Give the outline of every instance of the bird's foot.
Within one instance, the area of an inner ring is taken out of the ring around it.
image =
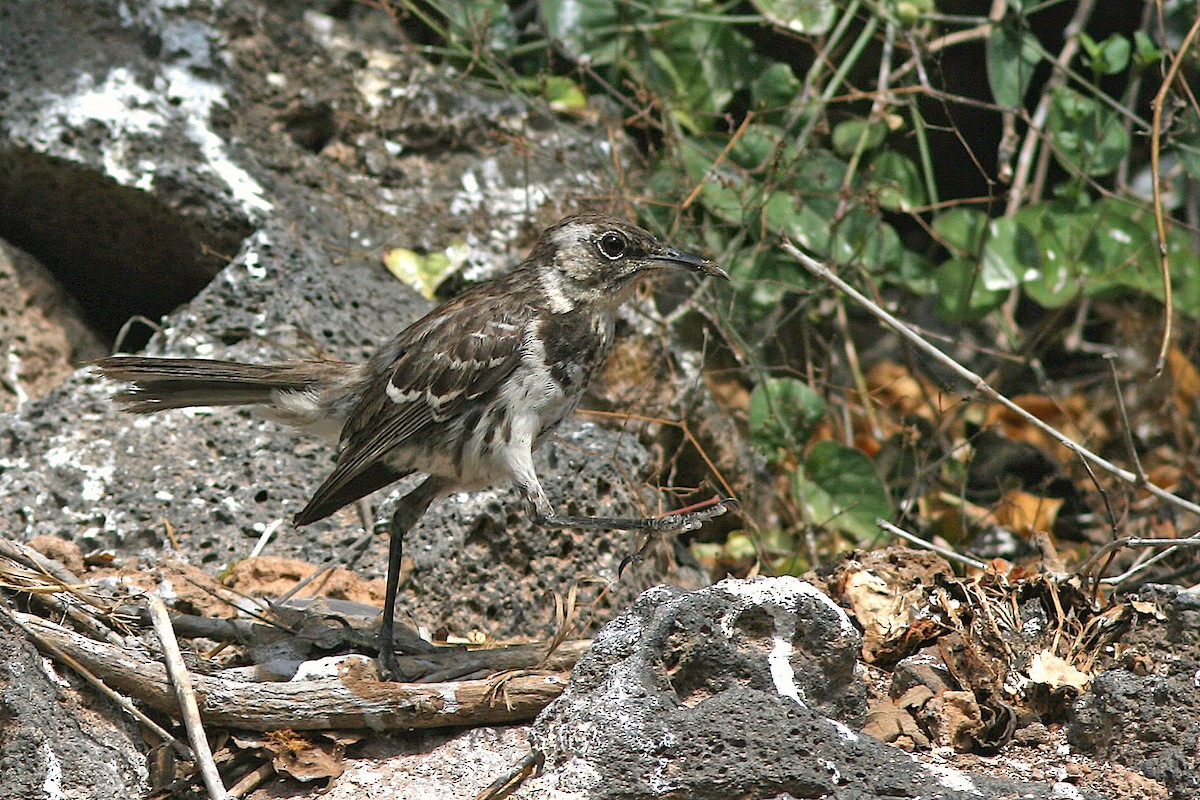
[[[685,532],[697,529],[707,520],[724,514],[738,507],[739,503],[735,498],[724,498],[709,506],[693,511],[693,506],[653,520],[653,525],[650,529],[651,533],[644,544],[635,552],[625,557],[617,569],[618,580],[629,565],[641,562],[654,539],[654,533],[664,533]]]
[[[385,649],[381,649],[377,660],[380,676],[380,680],[386,682],[405,682],[411,679],[401,669],[398,663],[396,654],[393,648],[390,647]]]
[[[694,510],[698,506],[692,506],[655,519],[650,529],[658,533],[679,532],[686,532],[700,528],[704,521],[724,514],[732,509],[736,509],[740,502],[734,498],[724,498],[708,506]]]

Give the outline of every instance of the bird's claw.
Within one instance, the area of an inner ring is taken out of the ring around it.
[[[673,532],[686,532],[699,529],[706,520],[720,516],[740,506],[739,501],[734,498],[723,498],[711,506],[695,511],[677,513],[662,517],[657,520],[653,530],[660,533]]]
[[[711,506],[700,510],[673,514],[655,520],[655,525],[650,529],[650,533],[674,533],[687,532],[699,529],[706,520],[722,515],[741,506],[736,498],[724,498]],[[630,565],[642,561],[653,537],[651,536],[643,547],[623,559],[617,569],[618,580]]]
[[[410,679],[400,668],[394,650],[380,650],[377,662],[381,682],[404,682]]]

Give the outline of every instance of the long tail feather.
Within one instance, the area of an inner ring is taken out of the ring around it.
[[[357,373],[358,366],[336,361],[303,361],[273,364],[249,364],[220,360],[126,356],[115,356],[96,361],[94,365],[104,377],[114,381],[132,383],[131,387],[117,394],[116,399],[124,404],[129,411],[143,413],[198,406],[253,405],[275,405],[281,392],[320,391],[341,385],[348,385]]]

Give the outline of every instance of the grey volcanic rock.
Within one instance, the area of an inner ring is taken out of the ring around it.
[[[87,321],[110,341],[139,349],[155,354],[259,361],[324,356],[358,361],[433,305],[386,271],[382,256],[394,248],[455,255],[464,261],[455,285],[512,268],[542,227],[611,193],[596,181],[612,157],[609,131],[577,122],[559,124],[518,100],[465,83],[408,51],[386,12],[353,3],[342,20],[316,12],[308,2],[17,1],[0,4],[0,237],[34,255],[81,302]],[[43,532],[75,540],[87,551],[107,551],[126,569],[155,565],[178,542],[177,556],[216,573],[263,544],[265,553],[322,562],[361,535],[353,510],[297,531],[288,523],[331,467],[332,450],[241,409],[189,410],[140,418],[122,413],[109,399],[114,388],[84,371],[0,418],[0,522],[4,535],[27,540]],[[553,593],[566,594],[583,576],[615,576],[616,566],[639,544],[631,535],[534,530],[511,494],[503,489],[449,498],[434,507],[405,543],[414,567],[399,604],[414,622],[463,634],[476,627],[497,636],[545,636],[555,628]],[[75,724],[54,686],[31,650],[5,628],[0,796],[31,797],[47,786],[67,797],[125,798],[145,795],[145,767],[111,708]],[[667,510],[666,499],[640,486],[650,456],[633,438],[576,419],[538,455],[549,495],[565,513],[617,515]],[[601,620],[668,573],[651,561],[629,572],[593,611]],[[380,535],[357,569],[381,578],[386,564],[386,536]],[[386,519],[392,499],[380,492],[375,515]],[[137,314],[149,320],[122,330]]]
[[[1200,721],[1196,720],[1200,703],[1200,591],[1181,591],[1175,586],[1152,586],[1141,589],[1141,600],[1155,604],[1167,618],[1165,624],[1148,626],[1158,664],[1152,674],[1138,674],[1126,669],[1109,670],[1094,677],[1087,691],[1073,702],[1067,732],[1072,748],[1101,758],[1112,759],[1168,786],[1173,800],[1200,797]],[[1136,633],[1126,644],[1136,647],[1140,636]],[[1168,645],[1158,641],[1165,627]]]
[[[385,270],[382,255],[394,247],[434,253],[454,245],[469,276],[507,270],[520,259],[540,228],[594,196],[610,146],[602,128],[554,125],[520,101],[455,81],[404,49],[387,13],[363,8],[340,20],[313,11],[307,3],[166,4],[145,2],[9,3],[0,8],[0,235],[24,246],[59,275],[110,337],[134,313],[155,319],[171,308],[147,352],[260,361],[320,355],[358,361],[432,305]],[[79,372],[57,390],[5,417],[0,442],[0,522],[10,536],[60,535],[124,559],[156,559],[169,546],[168,524],[186,559],[218,571],[265,542],[266,553],[322,562],[360,535],[353,510],[297,531],[289,523],[331,467],[331,449],[243,410],[181,411],[146,417],[126,416],[108,401],[113,388]],[[554,628],[552,592],[566,593],[582,575],[608,575],[638,543],[632,535],[534,531],[512,493],[502,489],[450,498],[436,506],[406,542],[415,567],[399,604],[418,623],[464,633],[474,627],[499,636],[544,636]],[[664,500],[638,486],[649,456],[633,439],[576,420],[539,456],[544,484],[566,513],[617,515],[665,510]],[[650,563],[633,571],[609,593],[609,603],[623,604],[663,574]],[[381,577],[386,561],[386,537],[380,535],[358,569]],[[389,514],[387,493],[378,494],[377,518]]]
[[[0,411],[9,411],[25,400],[42,395],[56,386],[80,364],[105,355],[106,349],[101,340],[84,322],[77,302],[65,292],[50,272],[28,254],[0,240],[0,296],[6,300],[0,306],[0,341],[7,364],[4,380],[0,380]]]
[[[121,723],[122,713],[106,700],[83,701],[63,688],[62,679],[49,672],[21,629],[7,615],[8,605],[0,598],[0,798],[61,798],[68,800],[142,797],[149,788],[145,757],[138,751],[142,740],[137,731]]]
[[[865,710],[863,682],[855,663],[862,640],[844,612],[811,585],[787,577],[749,581],[730,579],[691,593],[663,585],[645,592],[631,608],[600,631],[591,649],[579,660],[566,691],[539,716],[533,727],[533,744],[545,753],[546,772],[525,784],[516,796],[528,800],[580,798],[681,798],[715,800],[738,797],[869,798],[873,797],[1000,798],[1037,798],[1058,796],[1054,787],[966,776],[958,771],[921,766],[904,752],[854,732]],[[1089,796],[1068,786],[1066,797]]]

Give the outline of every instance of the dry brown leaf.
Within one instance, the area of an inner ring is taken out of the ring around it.
[[[260,735],[248,734],[234,737],[234,741],[239,748],[264,751],[272,756],[272,766],[278,773],[285,774],[299,781],[304,782],[337,778],[344,770],[344,759],[346,747],[360,740],[361,734],[337,732],[317,732],[307,734],[285,729],[265,733]]]
[[[929,408],[926,398],[937,396],[938,392],[928,385],[912,375],[905,366],[892,361],[881,361],[876,363],[867,371],[866,378],[867,385],[871,392],[872,401],[880,407],[889,409],[897,418],[912,414],[916,414],[932,420],[937,416],[936,410]]]
[[[910,618],[909,610],[903,598],[894,594],[888,584],[870,571],[865,569],[856,571],[848,575],[842,586],[842,596],[863,629],[863,656],[869,663],[876,659],[884,643],[903,634],[909,626]]]
[[[1028,413],[1059,431],[1074,441],[1106,441],[1108,437],[1107,429],[1093,412],[1091,402],[1082,395],[1072,395],[1062,399],[1051,398],[1043,395],[1028,394],[1011,398],[1013,402]],[[988,408],[985,420],[985,425],[996,425],[1002,435],[1010,439],[1027,442],[1051,454],[1062,464],[1074,459],[1074,453],[1059,441],[1003,405],[995,404]]]
[[[1042,497],[1019,490],[1012,490],[1004,494],[994,511],[994,518],[999,525],[1019,533],[1051,530],[1063,503],[1062,499]]]
[[[1084,690],[1090,680],[1090,676],[1079,670],[1063,659],[1048,650],[1043,650],[1033,656],[1029,671],[1029,678],[1030,682],[1047,686],[1053,691],[1063,687],[1071,687],[1080,692]]]
[[[1178,465],[1169,463],[1161,463],[1147,468],[1147,478],[1149,482],[1162,489],[1173,491],[1178,485],[1184,474],[1182,470]]]
[[[1188,413],[1196,404],[1200,396],[1200,372],[1184,352],[1173,346],[1168,353],[1167,361],[1172,380],[1174,390],[1173,395],[1176,405],[1182,413]]]
[[[849,609],[863,629],[863,658],[869,662],[891,662],[906,655],[935,634],[941,627],[928,620],[915,618],[912,610],[928,606],[927,587],[934,585],[940,575],[949,575],[953,573],[947,562],[938,556],[900,548],[886,548],[861,554],[860,558],[846,560],[834,575],[832,586],[837,599]]]

